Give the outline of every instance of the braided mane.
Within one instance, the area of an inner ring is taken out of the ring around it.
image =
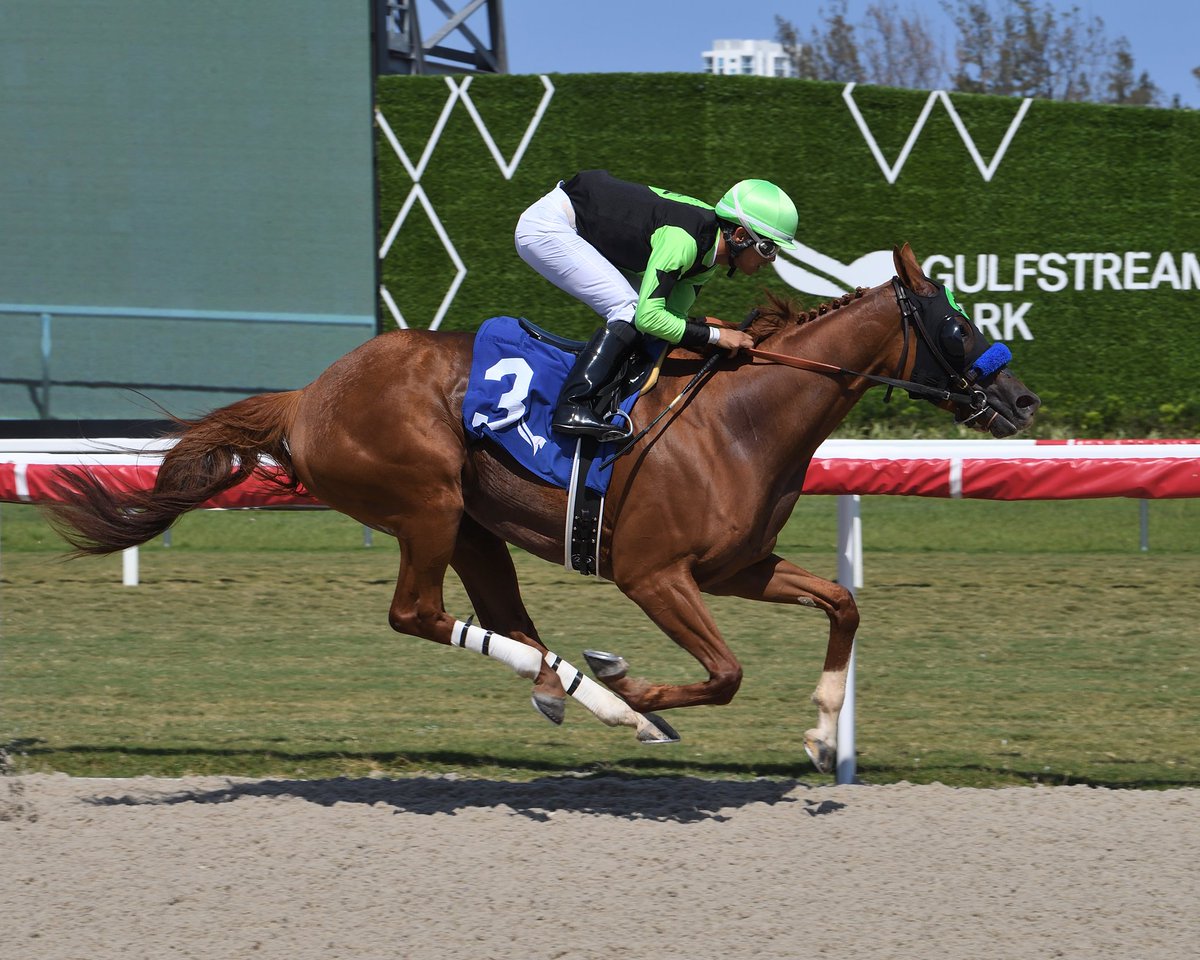
[[[786,327],[811,322],[827,313],[845,306],[864,295],[865,289],[857,286],[854,291],[811,309],[806,310],[790,298],[778,295],[769,290],[764,291],[769,301],[758,307],[758,315],[750,325],[747,330],[757,343],[774,333]]]

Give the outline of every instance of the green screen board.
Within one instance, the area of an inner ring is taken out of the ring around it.
[[[380,129],[379,158],[385,316],[412,325],[472,330],[484,318],[503,313],[524,315],[560,333],[584,337],[599,319],[538,276],[514,253],[512,231],[523,208],[578,169],[595,168],[715,202],[736,179],[759,177],[776,181],[793,197],[800,212],[800,251],[755,278],[713,279],[697,302],[697,310],[738,322],[762,296],[763,285],[812,307],[843,291],[889,280],[892,246],[909,241],[930,275],[956,288],[959,300],[990,337],[1007,342],[1015,355],[1014,370],[1044,398],[1040,428],[1068,435],[1199,435],[1200,395],[1192,385],[1200,354],[1194,321],[1200,301],[1200,114],[1193,111],[1100,106],[751,77],[607,74],[457,78],[381,78],[378,98],[388,129]],[[926,404],[901,399],[886,407],[874,390],[847,421],[847,431],[866,434],[880,424],[908,433],[942,426],[945,418]]]

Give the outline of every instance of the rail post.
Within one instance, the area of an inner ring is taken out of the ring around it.
[[[854,595],[863,583],[862,555],[861,496],[857,494],[838,495],[838,582]],[[856,778],[855,713],[855,667],[857,643],[856,639],[848,667],[845,696],[838,723],[838,738],[835,777],[836,784],[853,784]]]

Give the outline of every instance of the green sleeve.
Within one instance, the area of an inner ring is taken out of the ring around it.
[[[641,332],[677,344],[685,329],[687,310],[695,300],[697,286],[693,277],[688,282],[680,283],[681,275],[694,264],[698,255],[697,243],[691,235],[679,227],[664,225],[656,230],[651,238],[651,252],[642,278],[634,320],[635,327]]]

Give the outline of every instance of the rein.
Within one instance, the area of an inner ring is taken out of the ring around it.
[[[744,351],[754,358],[765,362],[831,375],[839,375],[861,377],[876,383],[904,389],[913,394],[919,394],[924,397],[963,404],[973,404],[978,396],[974,393],[962,393],[933,387],[897,378],[874,375],[804,358],[770,352],[754,348],[750,348]]]

